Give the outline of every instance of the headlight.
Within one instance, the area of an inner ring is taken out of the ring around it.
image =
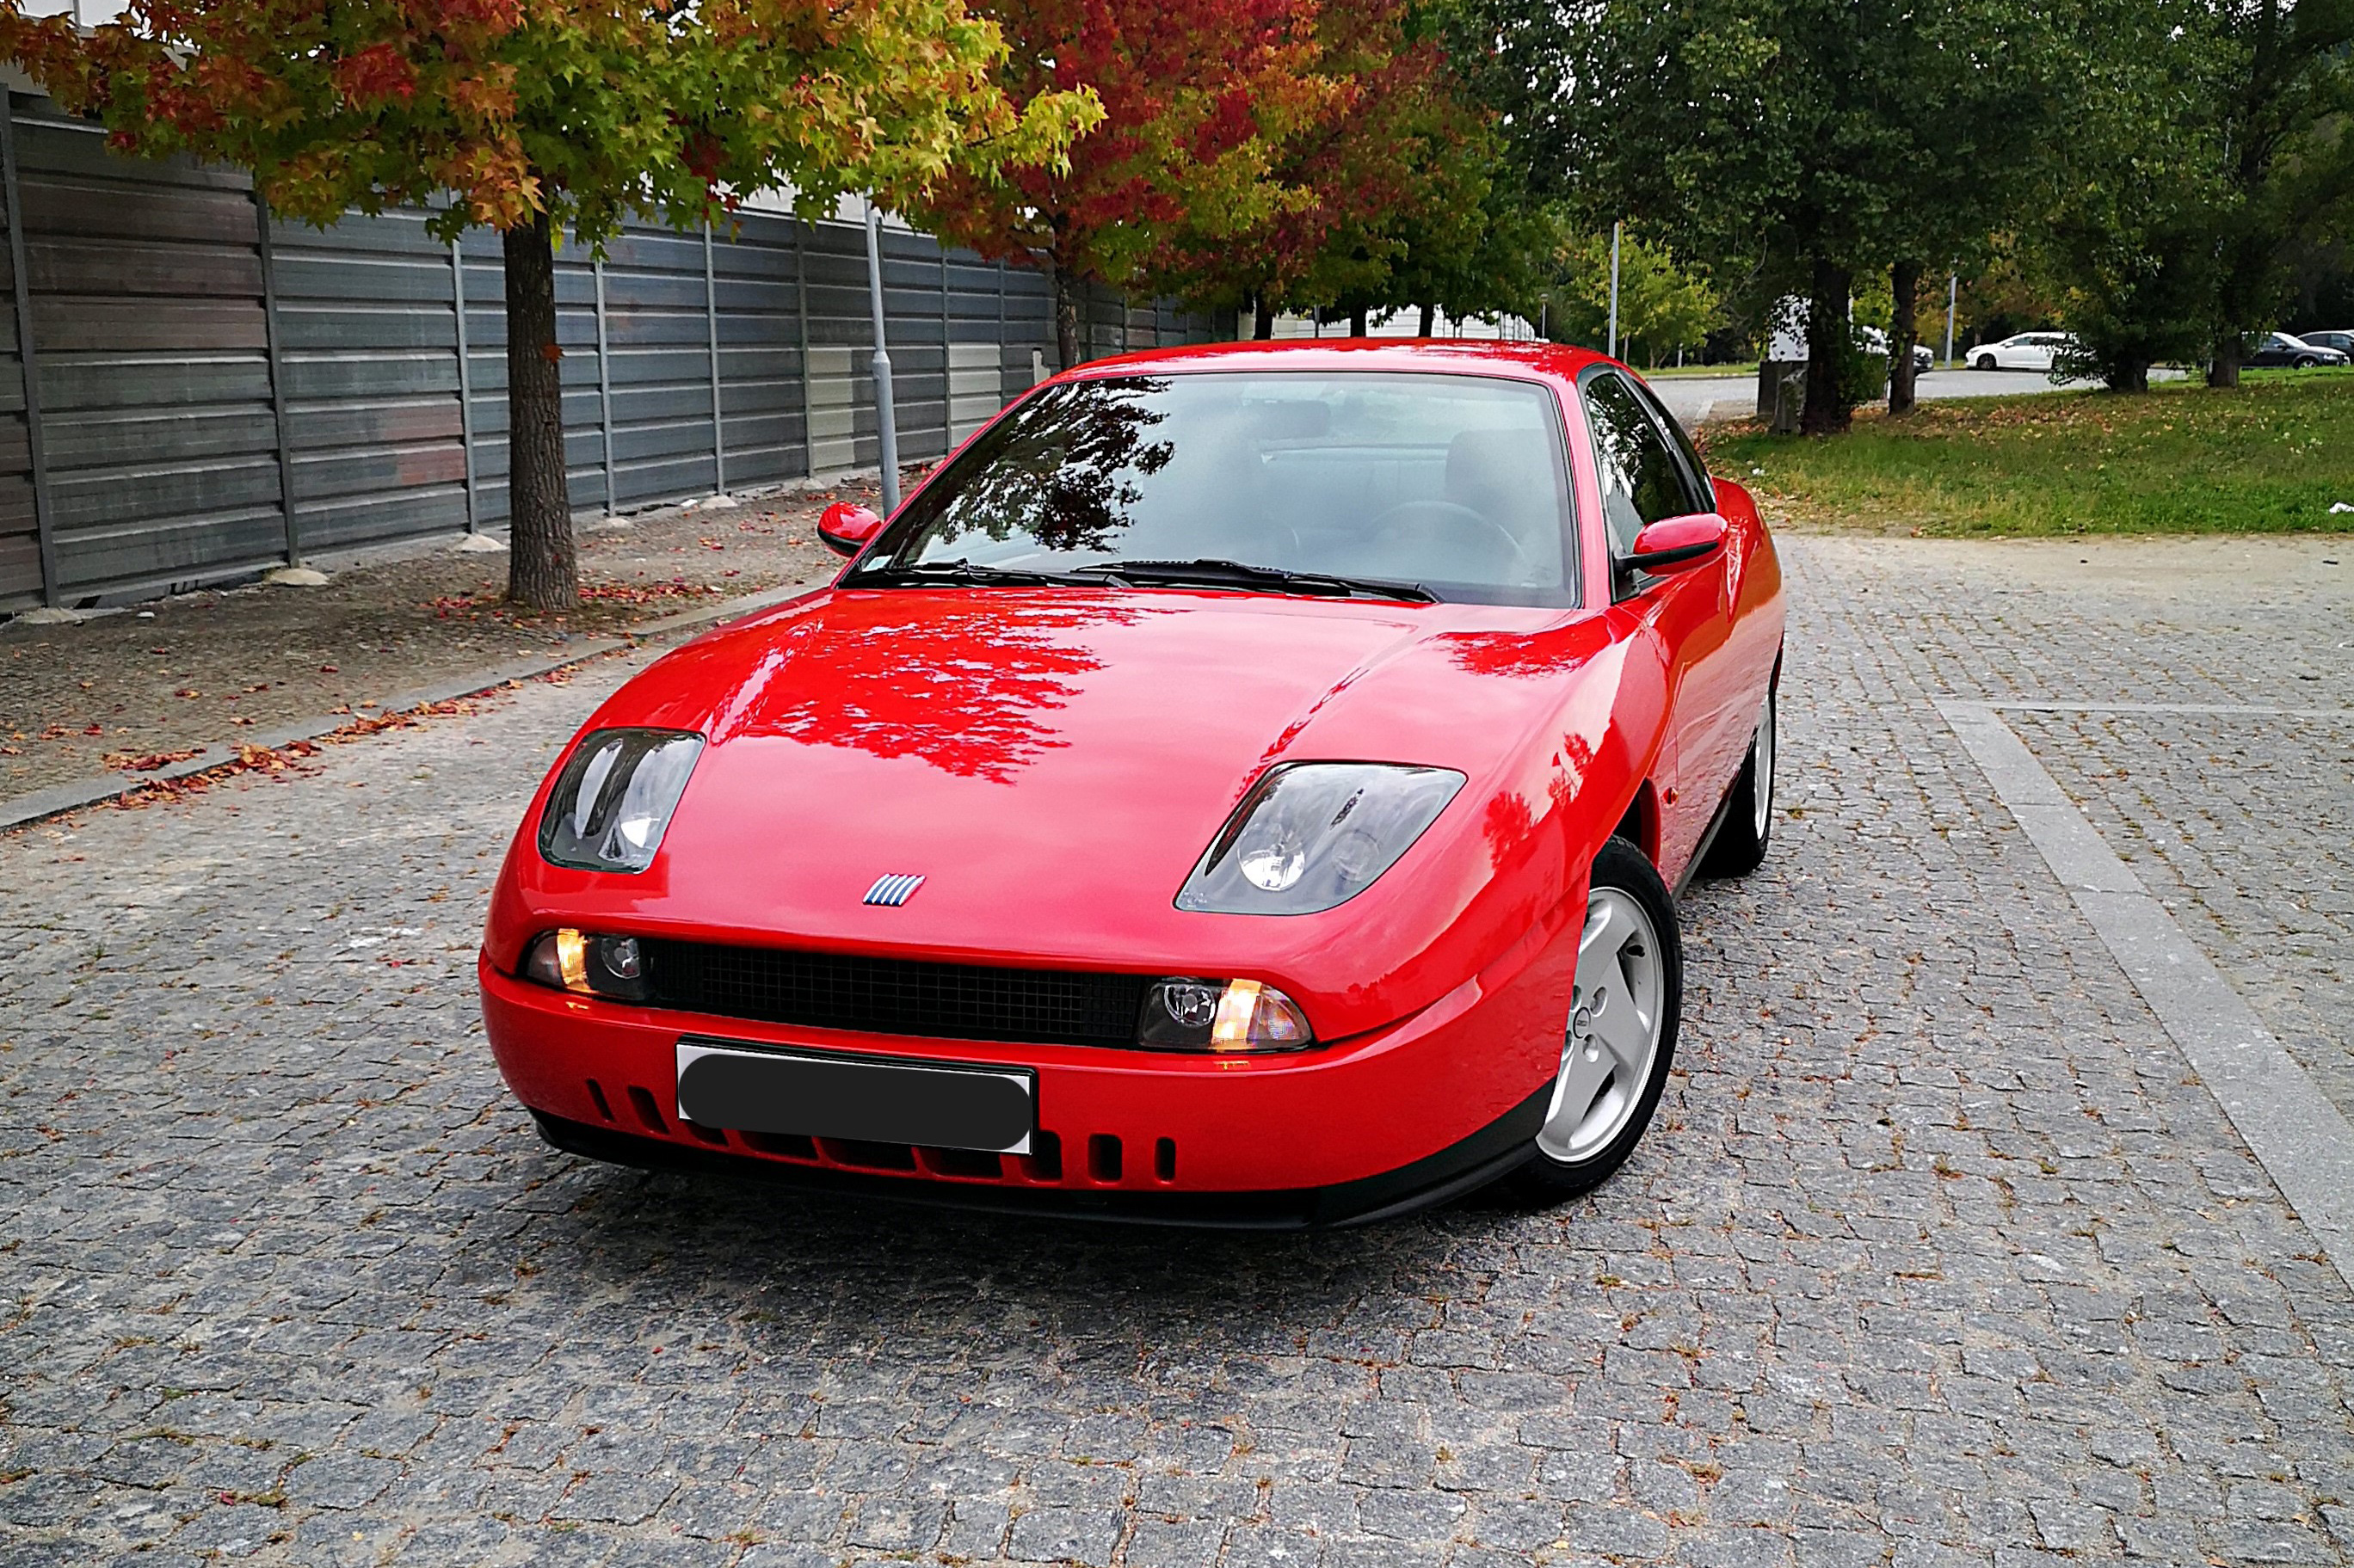
[[[1294,915],[1327,910],[1356,895],[1395,863],[1428,827],[1465,782],[1465,774],[1444,768],[1391,764],[1320,763],[1288,764],[1270,770],[1242,801],[1176,897],[1177,908],[1200,912]]]
[[[551,863],[576,869],[635,873],[647,869],[652,860],[704,743],[700,736],[690,732],[632,728],[597,732],[585,738],[568,759],[545,808],[538,835],[539,853]]]
[[[643,950],[635,938],[587,934],[569,927],[542,934],[527,949],[522,968],[522,977],[553,988],[633,1001],[646,1001],[652,992],[644,972]]]
[[[1253,980],[1213,980],[1169,978],[1154,982],[1148,991],[1139,1021],[1138,1044],[1151,1049],[1227,1052],[1285,1051],[1305,1049],[1315,1042],[1302,1010],[1279,990]]]

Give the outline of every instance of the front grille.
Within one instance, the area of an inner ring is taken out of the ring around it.
[[[1137,1021],[1150,977],[997,968],[651,939],[641,942],[654,1005],[769,1022],[907,1035],[1008,1042],[1129,1046],[1135,1044]]]

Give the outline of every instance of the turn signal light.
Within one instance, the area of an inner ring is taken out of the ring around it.
[[[1255,980],[1215,980],[1173,977],[1156,981],[1148,991],[1139,1019],[1138,1044],[1150,1049],[1228,1053],[1294,1051],[1314,1044],[1314,1036],[1301,1008],[1279,990]]]
[[[560,928],[540,936],[527,950],[522,971],[524,978],[557,989],[631,1001],[644,1001],[651,996],[641,946],[635,938],[587,934],[572,928]]]

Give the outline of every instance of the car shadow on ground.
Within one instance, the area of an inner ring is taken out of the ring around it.
[[[1426,1328],[1439,1309],[1414,1282],[1458,1277],[1464,1265],[1551,1224],[1495,1188],[1434,1210],[1368,1226],[1329,1232],[1213,1230],[959,1211],[868,1200],[837,1200],[720,1176],[658,1174],[582,1165],[551,1181],[574,1192],[572,1207],[520,1240],[529,1249],[518,1271],[567,1267],[590,1295],[626,1297],[657,1336],[690,1318],[737,1315],[776,1330],[768,1349],[790,1355],[793,1332],[822,1332],[832,1323],[867,1336],[972,1330],[972,1309],[987,1302],[1009,1331],[1037,1328],[1122,1338],[1178,1334],[1267,1353],[1299,1353],[1310,1330]]]

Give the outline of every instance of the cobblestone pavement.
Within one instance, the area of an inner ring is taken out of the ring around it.
[[[811,1203],[750,1188],[599,1169],[542,1149],[496,1080],[474,1019],[469,970],[483,894],[525,793],[611,670],[327,753],[313,776],[26,832],[0,846],[0,1563],[101,1563],[744,1564],[1073,1561],[1098,1564],[2033,1564],[2129,1557],[2181,1564],[2354,1561],[2354,1302],[1925,701],[1932,694],[2181,693],[2190,665],[2095,674],[2048,641],[2072,623],[2060,589],[2015,579],[1999,551],[1796,540],[1782,817],[1764,871],[1693,895],[1686,1042],[1654,1134],[1613,1184],[1551,1214],[1479,1202],[1370,1231],[1289,1239],[1149,1234]],[[2084,634],[2111,662],[2140,634],[2127,617]],[[2318,698],[2289,671],[2263,670],[2251,684]]]
[[[1965,697],[2248,709],[2243,712],[2007,713],[2004,718],[2342,1111],[2354,1118],[2354,539],[2014,543],[1993,546],[1850,544],[1829,548],[1841,576],[1879,594],[1891,635],[1926,685]],[[1978,565],[2000,562],[2003,591],[1971,590]],[[2345,715],[2325,718],[2259,710],[2304,709]]]

